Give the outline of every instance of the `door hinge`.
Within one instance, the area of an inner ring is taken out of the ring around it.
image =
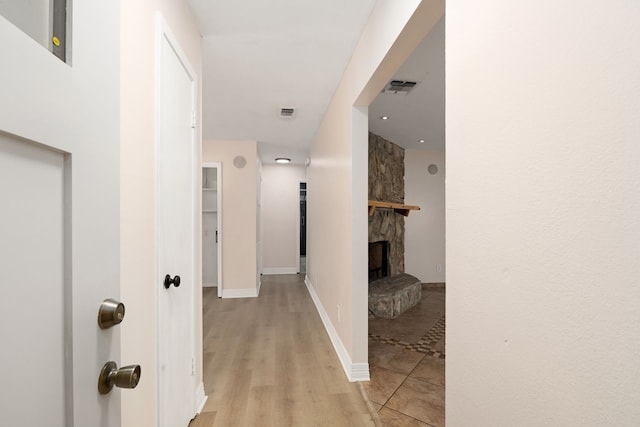
[[[196,117],[196,113],[194,110],[191,114],[191,127],[194,128],[196,127],[196,121],[197,123]]]
[[[191,375],[194,376],[195,374],[195,360],[196,359],[192,358],[191,369]]]

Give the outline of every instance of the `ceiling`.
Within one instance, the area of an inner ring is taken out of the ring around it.
[[[294,163],[304,163],[311,143],[375,3],[375,0],[326,0],[322,1],[286,0],[237,0],[231,1],[209,0],[188,0],[200,27],[203,38],[203,139],[258,140],[262,163],[273,163],[276,157],[290,157]],[[444,140],[444,33],[442,33],[442,50],[438,46],[440,38],[424,43],[418,50],[427,55],[442,56],[441,71],[437,64],[413,58],[397,74],[421,82],[406,96],[382,94],[372,105],[370,116],[386,114],[391,118],[382,125],[373,120],[371,130],[403,146],[418,138],[428,141],[422,146],[436,146],[439,139]],[[280,109],[295,107],[294,118],[281,118]],[[417,119],[425,112],[437,111],[432,120]],[[418,100],[422,95],[436,105],[428,108]],[[435,102],[441,93],[442,103]],[[412,123],[420,126],[411,131]]]
[[[369,130],[406,149],[437,150],[445,150],[445,30],[444,18],[441,19],[394,76],[393,80],[411,81],[419,83],[407,94],[381,93],[369,107]],[[383,115],[389,118],[382,121]]]

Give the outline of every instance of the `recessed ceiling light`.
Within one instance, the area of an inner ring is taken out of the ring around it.
[[[380,119],[383,120],[388,120],[389,117],[387,116],[381,116]]]
[[[280,157],[282,158],[276,158],[275,161],[277,163],[283,164],[290,163],[291,159],[290,158],[286,158]]]
[[[419,142],[419,143],[423,143],[426,141],[424,139],[420,139]]]

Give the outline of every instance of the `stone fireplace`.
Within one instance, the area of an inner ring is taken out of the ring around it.
[[[404,203],[404,149],[377,135],[369,132],[368,172],[369,170],[368,193],[369,200]],[[388,241],[388,275],[391,276],[405,272],[404,259],[404,216],[400,215],[389,209],[376,209],[373,215],[369,217],[368,228],[368,241],[372,243],[382,241]]]
[[[404,258],[404,216],[391,209],[384,207],[370,210],[368,234],[369,248],[369,286],[368,307],[371,316],[392,319],[397,317],[421,301],[421,283],[417,278],[405,273]],[[404,204],[404,149],[377,135],[369,133],[369,201],[380,202]]]

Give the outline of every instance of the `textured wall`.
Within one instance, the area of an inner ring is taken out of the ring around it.
[[[301,181],[306,181],[306,171],[304,165],[287,165],[265,164],[262,168],[262,199],[263,274],[291,274],[298,271],[299,222],[300,194],[299,186]]]
[[[421,211],[412,211],[410,215],[405,218],[405,272],[418,278],[424,283],[445,282],[445,273],[446,269],[445,258],[445,151],[407,149],[405,153],[405,200],[407,204],[420,206]],[[432,164],[436,165],[438,169],[437,174],[428,173],[428,167]]]
[[[257,141],[207,140],[203,142],[203,162],[222,162],[222,229],[219,233],[222,255],[222,280],[223,298],[230,298],[242,296],[252,296],[258,289],[257,276],[257,248],[256,243],[257,237],[257,188],[256,184],[258,175],[257,150]],[[246,165],[239,169],[233,165],[233,160],[238,154],[246,158]]]
[[[368,196],[370,200],[404,203],[404,149],[377,135],[369,132],[369,189]],[[389,255],[389,276],[405,272],[404,261],[404,216],[400,215],[389,209],[376,209],[373,216],[369,216],[368,229],[368,242],[386,240],[390,242]]]
[[[579,20],[575,2],[535,2],[448,0],[446,7],[446,144],[446,252],[447,264],[446,423],[448,427],[485,426],[640,426],[640,262],[640,120],[640,26],[640,2],[587,0],[580,2]]]

